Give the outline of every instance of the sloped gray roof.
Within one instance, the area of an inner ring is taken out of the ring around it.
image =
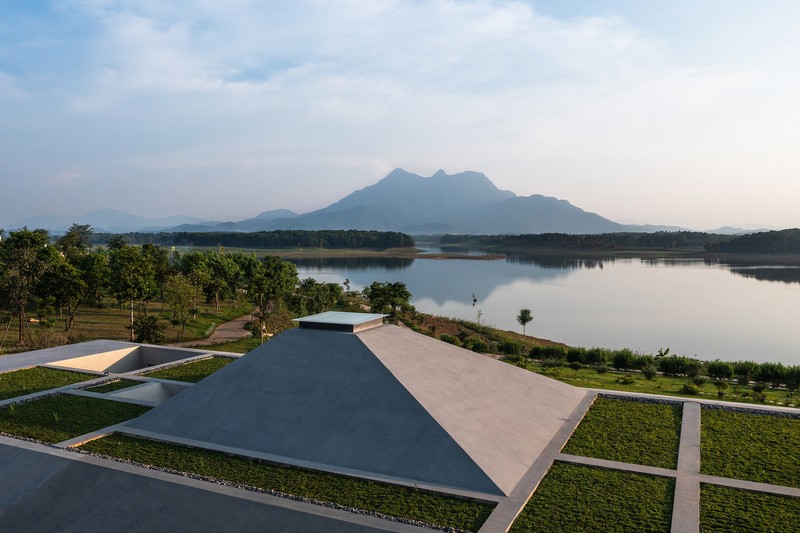
[[[180,442],[191,442],[298,465],[453,491],[497,496],[508,495],[586,392],[395,326],[385,325],[359,333],[295,329],[284,333],[127,425],[132,432]]]

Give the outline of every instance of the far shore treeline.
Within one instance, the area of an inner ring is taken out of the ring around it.
[[[149,233],[135,232],[122,234],[100,233],[91,235],[91,243],[105,245],[116,237],[123,237],[129,244],[153,244],[171,246],[215,247],[219,246],[256,249],[281,248],[324,248],[347,249],[367,249],[384,250],[390,248],[413,247],[416,243],[411,236],[398,232],[392,232],[357,230],[276,230],[255,232],[171,232]]]
[[[786,230],[762,232],[743,235],[727,235],[699,232],[681,231],[673,232],[633,233],[577,234],[554,233],[515,235],[445,235],[439,241],[443,244],[455,244],[478,243],[482,245],[496,247],[539,249],[575,251],[652,250],[678,250],[714,253],[775,254],[800,254],[800,229],[786,229]]]

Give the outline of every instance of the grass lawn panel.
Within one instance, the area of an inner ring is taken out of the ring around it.
[[[800,462],[797,457],[800,452],[800,419],[748,413],[717,409],[702,409],[701,441],[701,473],[706,474],[796,487],[800,487]]]
[[[477,531],[492,511],[493,505],[437,495],[414,489],[277,465],[212,451],[191,448],[121,435],[111,435],[83,444],[82,449],[91,452],[200,475],[250,486],[339,504],[454,528]]]
[[[666,532],[670,531],[674,488],[673,479],[556,462],[550,470],[511,528],[511,532],[588,532],[592,531],[615,532]]]
[[[676,468],[681,425],[682,411],[681,406],[601,398],[597,398],[562,451],[569,454],[672,469]]]
[[[219,344],[213,344],[194,347],[197,348],[202,348],[215,351],[232,352],[230,353],[244,354],[260,346],[261,344],[261,340],[255,337],[251,337]]]
[[[11,435],[30,438],[49,443],[57,443],[93,431],[137,417],[148,411],[149,407],[100,399],[63,394],[58,394],[19,404],[6,406],[0,410],[0,431]]]
[[[148,377],[196,383],[217,371],[233,361],[233,358],[223,357],[213,357],[200,360],[146,373]]]
[[[103,376],[72,371],[55,369],[43,367],[34,367],[0,374],[0,400],[21,396],[54,388],[99,378]]]
[[[729,531],[800,531],[800,498],[761,493],[714,485],[701,484],[701,531],[706,532]]]
[[[142,384],[144,382],[132,380],[119,379],[101,385],[90,387],[84,390],[97,393],[106,393],[131,387]]]

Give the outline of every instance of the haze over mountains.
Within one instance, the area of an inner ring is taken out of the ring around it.
[[[26,219],[11,227],[45,228],[55,233],[63,232],[73,223],[91,224],[96,232],[132,232],[182,231],[191,232],[222,231],[260,231],[282,229],[347,229],[397,231],[413,234],[465,233],[472,234],[512,234],[552,232],[586,234],[632,231],[640,232],[681,230],[685,228],[665,226],[624,225],[572,205],[567,201],[535,194],[527,197],[518,196],[512,192],[498,189],[483,173],[469,171],[450,175],[441,170],[427,178],[397,168],[375,184],[353,192],[327,207],[304,214],[298,214],[286,209],[266,211],[255,217],[235,222],[204,221],[196,217],[180,216],[150,219],[109,209],[95,211],[83,216],[43,216]]]

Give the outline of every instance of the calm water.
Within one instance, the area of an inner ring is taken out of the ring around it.
[[[375,281],[404,281],[414,296],[412,303],[422,312],[475,320],[480,309],[483,322],[504,329],[522,331],[515,318],[521,308],[530,308],[535,318],[526,328],[529,334],[578,346],[625,347],[651,353],[665,346],[673,352],[708,359],[774,361],[800,365],[800,268],[763,265],[726,265],[694,260],[645,260],[635,259],[589,260],[557,258],[510,258],[503,261],[358,258],[297,261],[300,277],[340,283],[349,278],[352,290],[359,290]],[[479,302],[472,306],[473,293]]]

